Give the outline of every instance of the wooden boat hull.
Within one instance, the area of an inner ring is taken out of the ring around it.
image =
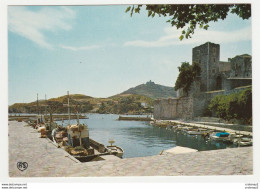
[[[107,146],[107,148],[110,154],[116,155],[118,157],[122,158],[124,153],[124,150],[121,148],[117,146]]]

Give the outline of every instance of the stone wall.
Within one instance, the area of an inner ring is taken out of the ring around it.
[[[230,77],[245,78],[252,78],[252,57],[249,55],[240,55],[228,60],[230,60],[231,63],[231,72]]]
[[[196,117],[200,117],[203,116],[204,111],[208,106],[208,105],[213,97],[219,95],[226,95],[239,92],[240,91],[250,87],[251,86],[247,86],[245,87],[241,87],[226,91],[224,90],[206,92],[191,96],[173,99],[165,99],[155,100],[154,103],[154,118],[157,119],[168,120],[181,119],[190,120]]]
[[[231,62],[219,61],[218,65],[219,69],[219,72],[230,72],[231,70]]]
[[[250,78],[226,78],[228,79],[224,79],[223,82],[223,87],[225,91],[226,91],[232,90],[238,87],[252,85],[252,79]]]
[[[193,117],[193,98],[191,97],[185,97],[183,98],[169,99],[165,99],[155,100],[154,105],[154,118],[157,119],[169,120],[174,119],[192,119]]]

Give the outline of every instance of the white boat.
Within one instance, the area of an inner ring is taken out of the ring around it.
[[[235,140],[239,139],[243,137],[243,135],[234,133],[230,133],[230,134],[226,140],[223,141],[234,143],[234,141],[237,141]]]
[[[185,127],[180,127],[181,131],[185,132],[190,131],[194,128],[193,127],[183,126]]]
[[[237,138],[239,139],[234,139],[233,142],[235,143],[239,146],[252,146],[253,143],[252,138]]]
[[[109,153],[118,157],[122,158],[123,154],[124,154],[124,150],[118,146],[112,145],[108,146],[107,147]]]
[[[253,142],[251,141],[247,142],[240,142],[240,144],[238,145],[243,146],[252,146]]]
[[[206,132],[206,129],[197,129],[195,130],[189,130],[186,132],[190,135],[201,135]]]
[[[107,146],[107,147],[109,154],[111,154],[116,156],[122,158],[123,154],[124,154],[124,150],[118,146],[112,144],[116,142],[112,139],[111,138],[108,142],[110,143],[110,146]]]

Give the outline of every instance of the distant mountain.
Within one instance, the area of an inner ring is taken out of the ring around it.
[[[123,93],[106,98],[97,98],[89,96],[82,94],[70,94],[70,104],[80,104],[80,112],[108,113],[121,114],[135,114],[150,113],[152,112],[153,104],[154,99],[161,98],[172,98],[176,97],[176,93],[173,87],[169,87],[161,85],[156,84],[150,81],[145,84],[142,84],[123,92]],[[67,104],[68,95],[58,97],[49,99],[47,101],[43,100],[39,100],[37,106],[37,101],[32,102],[28,103],[16,103],[10,106],[9,107],[9,113],[37,113],[38,109],[42,112],[44,112],[46,107],[48,112],[48,107],[55,106],[50,104],[56,101],[56,108],[55,113],[67,113],[67,107],[63,105]],[[72,113],[73,112],[74,108],[71,108]]]
[[[75,113],[76,108],[72,108],[77,104],[80,105],[78,110],[82,113],[89,113],[87,112],[96,113],[100,113],[105,114],[103,113],[124,114],[136,114],[151,113],[153,105],[153,99],[149,98],[149,97],[136,94],[122,94],[116,95],[112,97],[106,98],[96,98],[88,96],[81,94],[70,94],[71,113]],[[9,113],[35,113],[40,112],[44,112],[46,107],[47,113],[50,107],[55,107],[55,113],[67,113],[68,109],[63,105],[67,104],[68,95],[58,97],[49,99],[47,101],[43,100],[39,100],[37,106],[37,101],[32,102],[28,103],[16,103],[10,106],[9,107]]]
[[[163,86],[164,85],[155,84],[154,82],[150,81],[149,80],[146,84],[142,84],[137,86],[133,88],[131,88],[121,93],[122,94],[136,94],[146,96],[153,99],[162,98],[172,98],[176,97],[176,93],[173,87]]]

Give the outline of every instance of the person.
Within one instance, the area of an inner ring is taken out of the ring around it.
[[[55,138],[57,131],[57,125],[56,128],[52,130],[52,135],[51,133],[53,140],[53,142],[56,142]]]

